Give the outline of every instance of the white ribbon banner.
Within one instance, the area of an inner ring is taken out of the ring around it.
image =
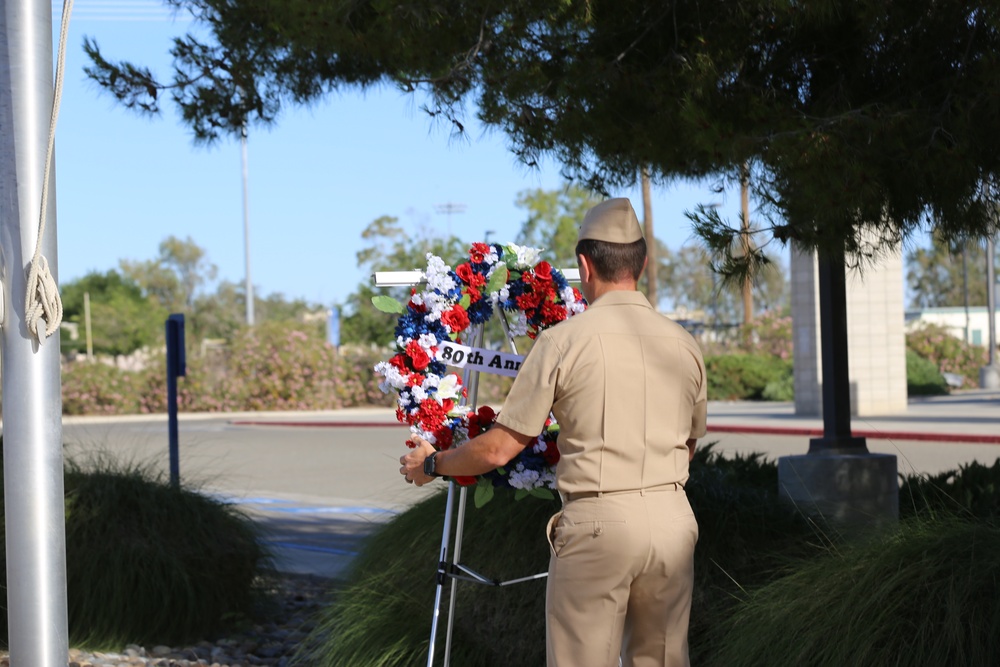
[[[453,342],[443,342],[439,344],[436,359],[450,366],[461,368],[468,368],[481,372],[496,374],[511,377],[516,376],[524,357],[520,355],[461,345]]]

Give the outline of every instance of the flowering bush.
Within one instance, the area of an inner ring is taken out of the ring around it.
[[[793,352],[792,329],[792,318],[788,316],[783,316],[773,311],[765,311],[752,320],[749,324],[742,325],[739,337],[745,352],[766,354],[784,360],[791,360]]]
[[[267,410],[314,410],[367,405],[390,405],[391,401],[370,382],[370,368],[384,354],[377,350],[349,347],[336,351],[319,337],[307,335],[295,326],[272,324],[241,332],[228,348],[205,356],[188,354],[186,375],[178,380],[178,402],[180,410],[190,412],[221,412]],[[76,415],[162,413],[167,411],[165,355],[161,352],[152,356],[142,371],[125,371],[103,363],[74,362],[65,364],[63,372],[63,413]]]
[[[382,391],[397,393],[397,420],[410,425],[410,431],[444,450],[456,446],[492,424],[491,410],[471,414],[464,400],[468,395],[458,375],[450,372],[438,355],[442,342],[457,341],[471,325],[484,325],[497,307],[512,314],[514,320],[508,324],[510,336],[525,335],[534,338],[542,330],[586,309],[581,294],[569,285],[561,273],[539,258],[539,250],[513,245],[474,243],[469,250],[469,260],[452,269],[438,257],[428,253],[423,291],[413,290],[405,307],[388,297],[377,297],[372,301],[382,310],[401,313],[396,328],[396,355],[375,365],[375,371],[382,379],[379,385]],[[554,475],[543,454],[549,447],[543,433],[538,442],[518,455],[507,468],[481,480],[476,503],[483,502],[495,482],[530,493],[554,486]],[[474,478],[456,479],[461,484],[474,484]],[[549,459],[555,454],[553,435]]]
[[[62,391],[63,413],[70,415],[88,414],[93,415],[113,415],[139,412],[139,402],[135,385],[135,373],[127,371],[102,363],[91,363],[81,362],[67,366],[62,374]]]
[[[980,368],[988,363],[988,353],[986,348],[969,344],[947,333],[944,328],[933,325],[926,325],[905,335],[907,348],[931,362],[943,373],[954,373],[963,377],[963,388],[974,388],[978,386]]]

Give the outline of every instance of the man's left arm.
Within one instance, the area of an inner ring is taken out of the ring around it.
[[[438,451],[435,458],[435,471],[441,476],[474,476],[484,474],[506,464],[526,447],[537,436],[530,436],[519,433],[500,424],[495,424],[489,430],[459,446],[451,449]],[[413,436],[408,440],[416,447],[400,458],[400,474],[404,475],[407,482],[421,486],[435,479],[423,473],[424,460],[432,453],[436,451],[433,445],[420,436]]]

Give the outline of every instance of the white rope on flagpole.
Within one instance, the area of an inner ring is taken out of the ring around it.
[[[64,0],[57,59],[55,85],[41,191],[41,200],[38,232],[35,249],[28,274],[25,304],[25,318],[27,327],[40,343],[57,331],[62,321],[63,309],[58,287],[49,270],[47,259],[40,253],[46,225],[48,192],[51,168],[53,159],[56,127],[63,85],[66,47],[70,15],[72,10],[73,0]],[[39,329],[40,321],[44,326]]]

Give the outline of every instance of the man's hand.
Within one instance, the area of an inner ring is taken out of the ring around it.
[[[406,482],[421,486],[434,480],[434,478],[423,474],[423,461],[436,450],[431,443],[418,436],[413,436],[407,440],[415,446],[410,452],[400,458],[400,474],[405,476]]]

